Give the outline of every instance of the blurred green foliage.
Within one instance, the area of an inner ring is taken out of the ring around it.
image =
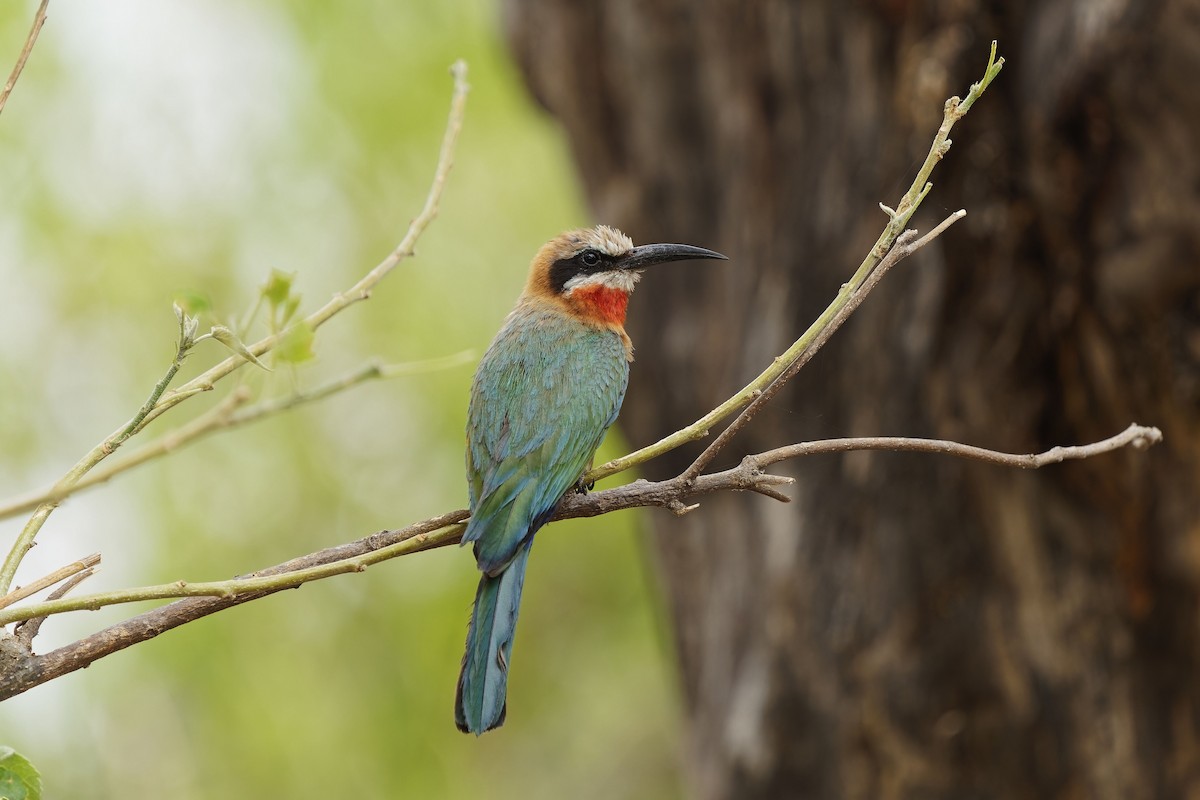
[[[558,230],[587,223],[562,136],[528,99],[501,43],[499,11],[481,0],[430,3],[186,2],[52,0],[49,23],[0,123],[0,495],[40,489],[136,410],[171,359],[176,329],[172,301],[253,341],[279,318],[312,309],[384,258],[419,209],[433,170],[451,89],[447,68],[459,56],[471,66],[467,121],[439,217],[407,261],[372,296],[293,347],[285,370],[242,369],[238,379],[264,397],[315,385],[375,357],[394,363],[484,348],[519,292],[532,252]],[[59,798],[462,797],[675,797],[678,698],[634,514],[554,525],[540,536],[527,581],[505,728],[477,740],[453,727],[452,698],[477,574],[469,553],[453,548],[409,557],[249,604],[177,630],[0,705],[0,742],[17,748],[41,769],[49,796]],[[224,577],[464,505],[462,451],[469,367],[364,385],[314,406],[203,442],[69,501],[51,519],[17,583],[96,549],[104,553],[104,569],[85,589]],[[141,609],[125,607],[49,621],[37,643],[45,651]],[[23,41],[34,3],[0,6],[0,60],[5,71]],[[219,399],[232,383],[165,416],[141,436],[158,436]],[[224,357],[224,348],[212,340],[196,346],[180,381]],[[271,309],[251,332],[239,326],[265,284]],[[10,541],[21,520],[0,521],[0,541]]]

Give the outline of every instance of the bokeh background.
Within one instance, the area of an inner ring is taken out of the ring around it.
[[[307,310],[348,286],[389,252],[421,205],[433,170],[450,94],[449,64],[462,56],[471,69],[467,120],[439,216],[406,262],[373,295],[320,330],[315,361],[269,373],[244,368],[238,378],[264,398],[315,385],[373,358],[398,363],[484,348],[516,297],[534,249],[558,230],[589,223],[560,130],[529,99],[501,42],[496,8],[486,0],[449,0],[437,3],[191,2],[52,0],[48,24],[0,123],[0,496],[44,488],[136,410],[173,356],[175,298],[201,295],[212,305],[208,324],[241,318],[272,269],[293,272]],[[505,728],[475,741],[452,726],[452,697],[476,574],[470,555],[453,547],[408,558],[271,597],[190,625],[0,704],[0,741],[27,755],[43,772],[48,798],[677,796],[678,695],[659,600],[631,512],[553,526],[540,540],[527,584]],[[200,443],[69,500],[51,519],[17,579],[20,584],[94,550],[104,553],[103,569],[85,591],[186,579],[218,579],[465,505],[461,437],[471,365],[363,386],[334,398]],[[41,652],[141,610],[126,606],[53,619],[37,639]],[[25,38],[35,2],[0,4],[0,62],[7,71]],[[232,384],[157,421],[141,438],[155,437],[211,406]],[[211,341],[192,354],[184,381],[227,354]],[[0,522],[0,543],[15,537],[20,519]]]

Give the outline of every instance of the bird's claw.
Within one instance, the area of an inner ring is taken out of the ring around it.
[[[581,477],[576,483],[574,487],[575,494],[585,495],[595,487],[595,480],[590,481],[586,481]]]

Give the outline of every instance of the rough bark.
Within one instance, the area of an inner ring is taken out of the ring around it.
[[[953,136],[956,144],[935,175],[930,212],[967,207],[966,221],[891,276],[835,340],[737,441],[744,453],[811,437],[886,434],[937,436],[1013,451],[1101,438],[1136,420],[1163,428],[1166,445],[1029,474],[926,456],[863,453],[810,458],[793,468],[799,483],[790,507],[755,496],[712,497],[685,520],[656,516],[655,547],[675,630],[689,729],[686,771],[695,797],[1174,798],[1200,794],[1200,499],[1200,90],[1200,4],[1193,1],[1047,0],[1043,2],[763,0],[505,0],[507,32],[534,94],[563,123],[597,219],[621,226],[638,241],[683,241],[723,250],[733,263],[663,269],[640,287],[630,326],[638,354],[621,423],[633,442],[645,443],[693,419],[753,375],[801,331],[857,264],[883,222],[875,203],[896,201],[928,146],[945,100],[981,75],[989,39],[998,38],[1009,66]],[[690,450],[651,466],[650,478],[675,474],[694,455]]]

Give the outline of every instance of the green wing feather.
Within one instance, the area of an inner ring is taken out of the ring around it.
[[[616,332],[585,325],[552,310],[519,307],[509,318],[481,361],[472,389],[468,425],[468,471],[472,517],[463,542],[474,542],[479,568],[491,575],[497,574],[515,555],[520,544],[541,526],[562,497],[581,476],[619,410],[629,377],[624,344]]]

